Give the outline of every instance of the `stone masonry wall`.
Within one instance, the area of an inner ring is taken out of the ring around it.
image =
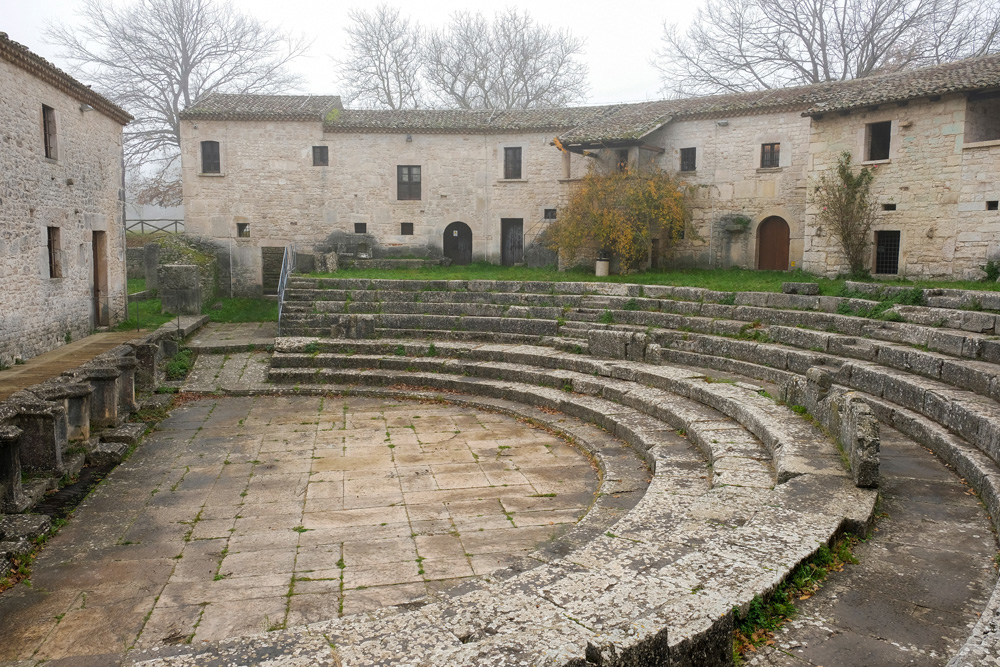
[[[106,231],[107,251],[108,305],[113,322],[122,317],[125,309],[125,253],[120,194],[122,180],[121,125],[96,110],[80,111],[80,102],[7,61],[0,61],[0,154],[0,354],[0,363],[10,365],[15,357],[28,358],[63,344],[67,336],[80,339],[94,329],[92,232]],[[57,159],[45,158],[42,124],[42,104],[55,109],[58,147]],[[62,278],[49,278],[48,227],[59,228]]]
[[[871,163],[876,169],[874,185],[881,204],[895,204],[896,211],[881,211],[875,230],[900,230],[899,274],[909,276],[935,276],[964,279],[981,277],[980,267],[989,259],[1000,259],[1000,211],[987,210],[987,200],[1000,201],[1000,140],[968,144],[964,141],[967,102],[964,95],[949,95],[938,101],[916,100],[902,106],[893,104],[845,115],[830,114],[813,121],[810,155],[810,176],[814,180],[834,166],[842,150],[851,151],[854,163],[866,163],[866,127],[873,122],[891,121],[890,159]],[[820,224],[814,207],[807,212],[807,236],[803,268],[830,276],[846,269],[846,263],[835,238]]]
[[[678,172],[683,181],[695,187],[692,203],[692,220],[683,240],[677,246],[668,261],[676,264],[706,267],[731,267],[755,268],[757,257],[757,228],[766,217],[779,216],[788,223],[790,231],[789,261],[793,268],[801,266],[804,240],[806,167],[809,150],[809,120],[796,111],[767,114],[674,121],[646,138],[646,142],[666,149],[655,163],[662,169]],[[761,144],[780,142],[778,169],[761,169]],[[721,217],[727,214],[743,214],[752,220],[746,232],[726,232]],[[680,148],[696,147],[696,171],[680,173]]]
[[[231,265],[233,281],[260,280],[261,247],[295,243],[299,252],[309,252],[355,236],[376,256],[440,256],[444,228],[455,220],[467,223],[473,232],[473,259],[500,262],[500,218],[522,218],[525,247],[545,228],[544,209],[564,207],[574,179],[565,179],[564,155],[550,143],[556,131],[486,135],[464,134],[425,134],[405,133],[325,133],[317,122],[261,122],[183,121],[182,126],[184,196],[187,233],[215,240]],[[422,188],[420,201],[397,201],[396,165],[420,165]],[[200,175],[200,141],[220,141],[222,175]],[[503,180],[503,147],[522,147],[522,180]],[[329,146],[329,167],[312,167],[312,146]],[[587,159],[574,154],[570,166],[572,178],[584,176]],[[237,223],[250,223],[250,238],[237,238]],[[400,234],[403,222],[413,223],[413,236]],[[367,235],[355,235],[355,223],[365,223]]]

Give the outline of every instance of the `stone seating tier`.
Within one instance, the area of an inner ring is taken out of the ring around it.
[[[384,637],[419,648],[420,658],[436,664],[582,664],[598,655],[607,664],[659,664],[669,650],[673,664],[729,664],[733,606],[743,610],[756,594],[767,594],[809,550],[794,536],[806,531],[815,549],[846,528],[863,531],[873,507],[875,492],[855,487],[831,441],[807,421],[760,395],[756,386],[706,382],[704,374],[683,369],[618,360],[599,360],[528,346],[435,343],[436,357],[429,357],[429,342],[278,339],[270,373],[272,381],[293,384],[297,392],[338,389],[362,393],[406,389],[407,394],[444,391],[446,397],[471,395],[515,402],[593,422],[625,440],[650,463],[655,475],[641,502],[607,532],[564,558],[501,582],[487,580],[473,590],[413,610],[391,609],[361,618],[343,618],[310,629],[334,640],[343,664],[369,664],[394,647],[384,645]],[[681,537],[689,527],[710,519],[714,527],[708,540]],[[675,436],[678,429],[707,457],[708,469]],[[732,519],[732,511],[750,512],[747,523]],[[810,527],[797,521],[812,514]],[[744,422],[765,435],[761,439]]]
[[[555,388],[568,379],[567,388],[585,392],[586,382],[565,372],[594,373],[579,362],[607,356],[655,368],[670,364],[737,374],[781,387],[771,393],[821,414],[831,404],[861,400],[878,420],[931,449],[973,486],[997,525],[1000,515],[1000,345],[995,314],[976,310],[1000,308],[996,294],[925,292],[925,306],[893,306],[889,321],[840,314],[869,309],[879,301],[789,294],[729,294],[689,288],[611,284],[560,283],[510,284],[488,281],[442,281],[402,284],[389,280],[324,280],[291,282],[285,307],[290,329],[327,337],[340,317],[368,318],[368,328],[384,347],[364,347],[377,341],[340,341],[341,350],[325,347],[277,353],[271,373],[274,379],[311,387],[316,381],[434,387],[467,393],[483,383],[502,382],[504,377]],[[1000,646],[1000,587],[953,665],[964,664],[961,656],[993,655]],[[550,348],[528,358],[475,358],[473,349],[517,343]],[[440,358],[428,359],[424,354],[433,340]],[[830,415],[816,414],[829,429]],[[773,422],[786,423],[787,414]]]

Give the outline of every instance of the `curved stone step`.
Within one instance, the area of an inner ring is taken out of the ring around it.
[[[668,394],[679,395],[711,407],[740,423],[762,441],[769,451],[775,470],[775,482],[780,483],[800,474],[844,474],[839,455],[823,434],[782,407],[750,390],[723,383],[706,382],[705,375],[676,367],[592,359],[530,346],[489,346],[482,349],[443,344],[437,353],[445,356],[459,353],[469,361],[428,362],[436,371],[448,373],[448,377],[419,372],[417,362],[400,358],[349,360],[344,363],[378,366],[378,370],[343,370],[324,366],[337,363],[338,355],[320,356],[319,349],[342,349],[351,343],[344,341],[315,342],[317,353],[287,357],[309,343],[291,340],[279,342],[272,364],[271,379],[285,383],[346,382],[389,384],[397,383],[462,391],[474,382],[469,375],[514,382],[534,382],[581,391],[637,406],[660,418],[680,420],[684,417],[663,412],[670,401]],[[601,411],[588,409],[578,397],[549,406],[601,424]],[[515,366],[489,361],[499,356],[523,365]],[[354,350],[372,349],[378,343],[369,343]],[[552,368],[570,369],[553,375]],[[391,343],[381,343],[383,349],[391,349]],[[296,365],[301,367],[292,371],[286,367]],[[684,422],[678,428],[689,428]]]
[[[871,507],[875,493],[854,488],[847,479],[805,474],[775,488],[713,486],[697,479],[703,468],[680,464],[675,455],[691,450],[646,432],[649,455],[656,471],[644,498],[606,533],[561,558],[503,580],[487,579],[470,590],[418,605],[386,609],[257,638],[230,641],[166,658],[144,653],[133,656],[133,664],[162,665],[201,664],[230,655],[267,665],[268,647],[280,646],[284,655],[269,664],[294,664],[299,647],[313,664],[447,664],[451,665],[576,664],[596,656],[662,663],[668,650],[675,659],[703,665],[727,664],[731,657],[731,609],[746,607],[754,596],[772,590],[790,569],[835,534],[860,505]],[[646,425],[649,418],[593,398],[582,397],[593,410],[633,416]],[[301,391],[321,393],[342,389],[363,393],[380,391],[357,386],[313,385],[300,387]],[[535,387],[526,392],[556,404],[565,400],[565,391]],[[316,644],[317,637],[326,638],[337,658],[323,652]]]

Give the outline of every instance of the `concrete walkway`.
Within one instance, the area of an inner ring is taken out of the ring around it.
[[[776,634],[774,647],[766,647],[748,659],[748,665],[759,667],[858,667],[910,665],[944,665],[959,650],[994,589],[997,575],[992,558],[997,552],[997,542],[985,513],[970,487],[928,451],[883,424],[882,429],[881,489],[883,500],[876,529],[867,541],[854,548],[860,562],[832,575],[815,596],[797,603],[799,616]]]
[[[18,365],[0,372],[0,400],[5,399],[15,392],[43,382],[64,372],[75,368],[112,348],[127,341],[144,336],[149,331],[143,330],[131,330],[122,332],[105,332],[93,334],[27,360],[23,365]]]

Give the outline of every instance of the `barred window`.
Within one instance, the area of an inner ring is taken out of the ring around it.
[[[779,167],[780,143],[766,143],[761,145],[761,157],[760,168],[775,168]]]
[[[329,166],[329,159],[328,146],[312,146],[313,162],[313,166]]]
[[[692,147],[688,148],[684,148],[680,149],[680,171],[696,171],[696,148]]]

